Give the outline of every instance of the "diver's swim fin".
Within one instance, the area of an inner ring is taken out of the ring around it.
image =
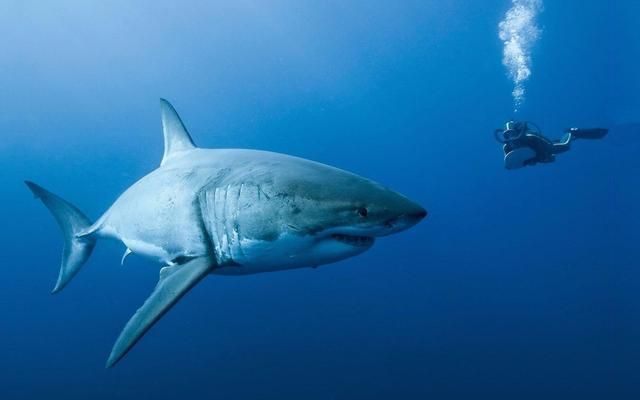
[[[158,283],[150,296],[129,320],[116,341],[105,367],[109,368],[119,361],[158,320],[185,294],[210,272],[215,263],[209,257],[198,257],[179,265],[168,266],[161,269]]]
[[[586,129],[580,128],[572,128],[566,131],[572,134],[572,138],[579,139],[600,139],[607,135],[609,129],[601,128],[590,128]]]

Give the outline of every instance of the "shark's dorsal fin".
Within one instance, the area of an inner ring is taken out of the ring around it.
[[[160,99],[162,124],[164,139],[164,154],[161,163],[161,165],[178,153],[196,148],[194,143],[175,109],[166,99]]]

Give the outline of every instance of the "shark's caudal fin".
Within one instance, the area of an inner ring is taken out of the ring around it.
[[[189,134],[173,106],[166,99],[160,99],[162,124],[164,139],[164,154],[160,165],[162,165],[178,153],[196,148],[195,144]]]
[[[61,229],[64,237],[64,245],[61,266],[56,284],[52,292],[56,293],[63,289],[76,274],[89,257],[95,245],[95,239],[89,236],[77,237],[78,233],[90,227],[91,222],[81,211],[71,204],[61,198],[30,181],[25,181],[26,184],[36,197],[40,199],[53,215]]]

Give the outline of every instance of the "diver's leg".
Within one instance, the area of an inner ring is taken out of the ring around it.
[[[552,152],[553,154],[557,154],[565,152],[569,150],[571,141],[574,139],[573,132],[571,131],[567,131],[563,137],[559,140],[553,142],[553,148]]]
[[[570,143],[554,143],[553,148],[553,154],[557,154],[566,152],[566,151],[570,150]]]

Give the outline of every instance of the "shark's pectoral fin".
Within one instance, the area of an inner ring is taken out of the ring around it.
[[[162,268],[160,272],[160,278],[155,288],[149,297],[128,322],[115,343],[108,360],[106,366],[110,367],[120,360],[155,323],[185,294],[210,272],[215,262],[206,256],[192,259],[184,263]]]

